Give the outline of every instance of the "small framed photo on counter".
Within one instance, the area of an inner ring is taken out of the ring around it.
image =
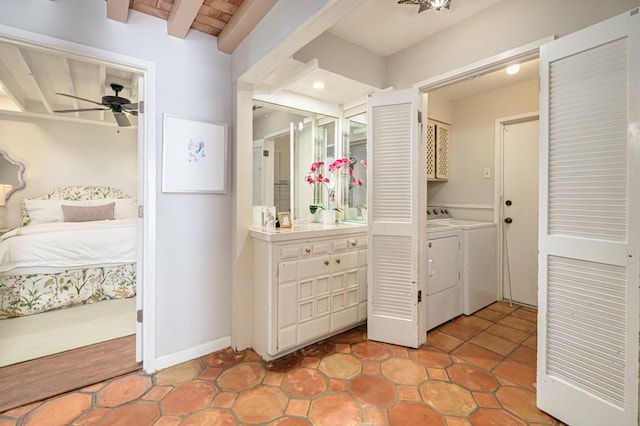
[[[278,215],[278,219],[280,226],[280,228],[291,228],[292,226],[291,213],[289,212],[279,212]]]

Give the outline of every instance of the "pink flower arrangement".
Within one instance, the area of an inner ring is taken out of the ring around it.
[[[327,177],[322,175],[320,169],[325,163],[321,161],[312,163],[309,174],[308,174],[305,179],[311,186],[316,183],[327,184],[331,181]]]
[[[325,163],[320,161],[311,164],[310,170],[308,174],[305,178],[305,181],[314,187],[314,204],[310,208],[313,214],[318,208],[322,209],[324,208],[318,198],[322,199],[322,195],[315,185],[319,184],[326,188],[328,193],[330,190],[330,178],[325,175],[323,175],[322,170]],[[350,189],[356,186],[363,186],[364,183],[362,179],[356,179],[353,175],[353,165],[356,161],[346,157],[339,158],[330,163],[327,169],[329,174],[336,172],[337,173],[342,167],[348,167],[349,173],[349,189]],[[367,164],[366,160],[362,160],[361,163],[366,169]]]
[[[311,164],[310,170],[308,174],[305,178],[306,182],[313,186],[314,194],[314,204],[310,205],[310,210],[313,214],[318,208],[323,209],[322,201],[322,191],[317,188],[318,184],[327,189],[327,193],[331,198],[330,178],[322,173],[323,167],[325,164],[322,160]],[[327,169],[329,174],[336,172],[345,165],[350,164],[350,159],[346,158],[338,158],[329,165]]]

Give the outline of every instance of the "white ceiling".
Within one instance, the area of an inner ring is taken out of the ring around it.
[[[138,75],[125,70],[115,68],[98,63],[80,60],[44,50],[15,45],[0,42],[0,109],[37,114],[56,115],[63,117],[117,124],[110,110],[66,113],[55,113],[54,110],[101,108],[94,103],[55,94],[62,93],[101,103],[102,96],[115,94],[110,85],[115,83],[124,87],[119,96],[129,99],[133,103],[138,102]],[[134,115],[126,114],[133,127],[138,122]]]
[[[54,94],[58,92],[98,101],[105,95],[114,95],[110,83],[121,84],[125,89],[119,94],[134,103],[138,101],[137,75],[130,72],[72,58],[66,58],[50,52],[0,43],[0,110],[20,110],[37,114],[51,114],[71,118],[105,122],[116,124],[111,111],[68,113],[52,113],[58,109],[90,108],[97,105]],[[330,29],[331,33],[382,56],[387,56],[411,45],[448,26],[461,22],[474,14],[503,0],[452,0],[451,9],[427,10],[418,14],[418,5],[397,4],[397,0],[365,0]],[[362,98],[367,94],[380,89],[350,79],[309,64],[290,59],[264,85],[274,91],[284,90],[340,104]],[[522,73],[515,77],[496,73],[438,90],[442,95],[454,99],[530,78],[535,78],[538,70],[534,67],[523,67]],[[318,91],[310,87],[318,80],[324,81],[326,88]],[[131,123],[135,126],[136,118],[129,115]]]
[[[449,9],[442,9],[438,11],[431,9],[418,13],[419,5],[398,4],[397,0],[364,0],[361,4],[328,30],[334,34],[381,56],[385,57],[395,53],[447,27],[463,21],[480,11],[498,3],[503,0],[452,0]]]
[[[461,22],[484,9],[497,4],[504,0],[452,0],[450,9],[430,10],[418,13],[419,5],[398,4],[396,0],[365,0],[328,30],[331,33],[384,57],[391,55],[447,27]],[[350,79],[320,68],[305,73],[305,64],[295,60],[291,60],[265,83],[281,90],[285,90],[327,101],[342,103],[361,98],[380,89]],[[535,78],[538,76],[537,61],[522,66],[518,75],[509,76],[502,70],[480,76],[470,80],[438,89],[439,95],[454,100]],[[313,83],[318,80],[323,81],[327,87],[320,91],[312,88]],[[287,81],[284,86],[278,81]],[[292,79],[283,76],[297,76]]]

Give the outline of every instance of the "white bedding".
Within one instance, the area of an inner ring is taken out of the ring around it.
[[[13,230],[0,237],[0,275],[4,276],[22,274],[30,268],[40,273],[46,268],[50,271],[73,268],[111,265],[136,262],[137,258],[137,231],[135,218],[116,220],[81,222],[62,222],[35,224]]]

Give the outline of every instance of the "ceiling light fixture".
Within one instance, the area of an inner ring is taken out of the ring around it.
[[[449,9],[450,7],[451,0],[399,0],[397,4],[416,4],[420,5],[418,12],[419,13],[429,9],[434,9],[438,11],[443,8]]]
[[[313,88],[319,90],[324,89],[325,85],[324,83],[320,81],[317,81],[313,83]]]
[[[506,68],[506,71],[508,75],[514,75],[518,73],[520,69],[520,65],[518,64],[513,64],[515,65],[511,65]]]

